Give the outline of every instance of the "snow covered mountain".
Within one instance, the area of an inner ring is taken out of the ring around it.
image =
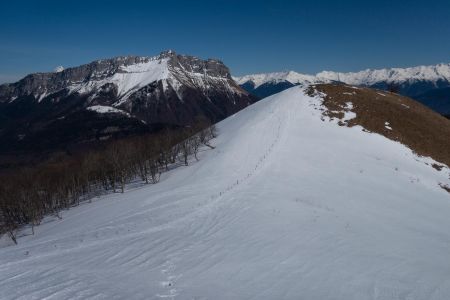
[[[262,74],[248,75],[234,78],[240,85],[248,91],[260,97],[265,97],[285,89],[294,85],[303,85],[313,83],[318,83],[341,82],[352,85],[372,87],[387,90],[390,85],[395,85],[398,89],[400,93],[418,100],[429,106],[442,114],[446,114],[450,113],[450,107],[449,94],[435,91],[450,88],[450,64],[439,64],[431,66],[421,66],[409,68],[394,68],[375,70],[368,69],[363,71],[346,73],[327,71],[320,72],[315,75],[307,75],[298,73],[293,71]],[[429,96],[432,91],[433,97]]]
[[[407,82],[412,83],[420,81],[427,81],[437,83],[441,81],[450,82],[450,64],[437,64],[439,65],[413,67],[409,68],[393,68],[374,70],[369,69],[358,72],[343,73],[324,71],[315,75],[317,79],[339,81],[353,85],[357,85],[372,86],[381,82],[401,84]]]
[[[293,86],[298,85],[304,86],[315,83],[326,83],[331,81],[329,80],[323,81],[312,75],[301,74],[294,71],[287,71],[285,72],[264,73],[260,74],[247,75],[240,77],[233,77],[234,80],[242,87],[249,92],[261,98],[263,98],[277,93]]]
[[[146,127],[166,125],[177,126],[190,124],[196,116],[203,115],[214,121],[220,120],[236,112],[257,100],[232,80],[229,70],[221,61],[212,59],[204,60],[191,56],[178,55],[172,51],[167,51],[153,57],[128,56],[95,61],[88,64],[72,68],[58,68],[55,72],[31,74],[16,83],[0,85],[0,140],[6,151],[36,147],[37,140],[45,150],[51,145],[62,144],[73,141],[106,138],[113,133],[152,130]],[[60,134],[62,127],[64,132]]]
[[[450,232],[450,194],[444,189],[450,186],[450,170],[442,164],[449,161],[448,140],[435,132],[450,133],[450,122],[416,102],[394,94],[336,85],[307,88],[295,87],[259,101],[218,124],[219,136],[214,142],[215,148],[199,152],[200,161],[165,173],[159,184],[129,189],[123,194],[104,196],[90,203],[62,212],[62,220],[50,218],[35,230],[37,234],[20,237],[18,246],[0,248],[0,299],[300,299],[377,299],[447,299],[450,292]],[[405,125],[412,120],[418,126],[413,130]],[[428,153],[427,143],[437,152]]]
[[[170,50],[153,57],[128,56],[96,61],[89,64],[67,69],[59,67],[53,73],[38,73],[29,75],[17,83],[0,85],[0,101],[5,102],[15,102],[19,97],[30,96],[34,97],[36,101],[40,102],[47,98],[54,99],[48,96],[64,90],[68,94],[89,94],[91,103],[99,97],[99,93],[112,90],[117,99],[110,100],[112,106],[119,106],[130,98],[135,92],[156,81],[161,81],[163,86],[162,94],[167,94],[170,89],[180,94],[180,100],[183,100],[183,91],[186,87],[197,88],[207,94],[209,89],[215,86],[219,86],[225,91],[231,94],[243,94],[242,90],[236,88],[233,84],[227,68],[220,61],[211,59],[205,61],[191,56],[178,55]]]
[[[276,83],[283,82],[287,81],[293,84],[307,84],[316,83],[317,79],[315,76],[302,74],[292,71],[288,71],[284,72],[280,72],[268,73],[259,74],[247,75],[240,77],[234,77],[234,78],[238,84],[244,84],[247,82],[252,82],[255,88],[267,83]]]

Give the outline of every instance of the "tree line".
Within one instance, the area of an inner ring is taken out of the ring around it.
[[[180,129],[166,129],[156,134],[152,134],[127,138],[110,142],[100,150],[91,150],[81,155],[56,162],[46,162],[34,167],[21,168],[7,174],[0,176],[0,235],[7,233],[16,244],[16,235],[17,229],[24,225],[30,225],[34,235],[34,227],[38,225],[46,215],[54,215],[60,219],[60,211],[76,205],[105,191],[118,192],[124,192],[125,185],[133,180],[139,179],[148,184],[154,184],[159,182],[161,173],[169,169],[169,166],[179,163],[188,166],[190,156],[198,160],[198,151],[202,145],[213,148],[208,142],[216,136],[216,127],[204,118],[200,118],[191,126]]]

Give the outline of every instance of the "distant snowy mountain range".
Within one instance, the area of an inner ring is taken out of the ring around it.
[[[450,64],[440,64],[431,66],[421,66],[409,68],[393,68],[374,70],[369,69],[358,72],[342,73],[329,71],[325,71],[312,75],[303,74],[292,71],[248,75],[240,77],[234,77],[235,81],[245,89],[250,92],[260,97],[264,97],[268,96],[295,85],[305,85],[313,83],[320,83],[341,82],[352,85],[372,87],[382,89],[388,89],[390,85],[395,85],[400,93],[416,99],[443,114],[450,114]]]
[[[10,151],[14,152],[18,149],[34,149],[38,146],[46,150],[56,145],[66,145],[75,141],[82,142],[109,138],[114,135],[130,132],[152,131],[163,126],[183,126],[191,124],[196,117],[204,116],[215,122],[219,121],[258,100],[234,82],[228,69],[221,61],[213,59],[203,60],[193,56],[179,55],[172,51],[166,51],[154,57],[130,56],[99,60],[81,66],[65,69],[59,66],[54,72],[30,74],[16,83],[0,85],[0,151]]]

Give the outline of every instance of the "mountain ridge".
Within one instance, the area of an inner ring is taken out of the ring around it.
[[[166,50],[155,56],[119,56],[111,58],[95,60],[89,63],[74,67],[58,69],[53,72],[39,72],[30,74],[15,83],[0,84],[0,101],[10,98],[9,101],[14,101],[16,97],[33,94],[40,101],[46,96],[68,87],[72,92],[88,92],[88,87],[82,85],[83,82],[99,81],[103,79],[109,79],[113,74],[140,73],[147,73],[156,67],[154,65],[160,65],[160,73],[156,73],[154,78],[131,78],[151,81],[153,79],[168,79],[168,71],[163,68],[172,68],[171,72],[178,67],[184,68],[190,64],[195,66],[190,70],[183,69],[184,71],[193,73],[200,71],[206,71],[205,75],[209,75],[215,77],[231,79],[228,68],[220,60],[214,59],[201,60],[194,56],[184,55],[177,55],[173,50]],[[149,82],[135,82],[141,85],[123,87],[126,89],[120,94],[122,95],[144,85]],[[171,60],[171,64],[167,65],[166,64]],[[120,80],[115,81],[120,84]]]
[[[71,144],[72,139],[62,133],[61,128],[73,132],[76,142],[92,141],[110,138],[117,134],[157,130],[154,128],[187,126],[193,123],[197,117],[205,117],[212,122],[217,122],[258,100],[233,81],[228,67],[217,59],[202,59],[188,55],[180,55],[169,49],[155,56],[121,56],[109,59],[102,59],[76,67],[61,69],[56,72],[35,73],[27,76],[15,83],[0,85],[0,139],[3,143],[0,147],[0,152],[14,153],[22,149],[33,149],[39,146],[44,149],[53,145]]]
[[[295,85],[301,85],[340,82],[352,85],[370,87],[385,90],[395,90],[401,94],[415,99],[444,115],[450,114],[450,96],[448,88],[450,88],[450,63],[446,64],[443,63],[435,65],[401,68],[368,69],[358,72],[342,72],[324,71],[311,75],[299,73],[292,71],[266,73],[247,75],[234,78],[243,88],[259,97],[266,97],[273,94]]]
[[[401,82],[409,80],[425,80],[434,81],[443,80],[450,81],[450,63],[441,63],[434,65],[425,65],[403,68],[390,68],[372,69],[370,68],[355,72],[340,72],[324,70],[312,75],[313,74],[300,73],[292,70],[279,72],[258,73],[240,76],[233,76],[237,83],[242,84],[250,80],[254,81],[256,87],[271,81],[288,81],[292,83],[301,83],[305,81],[340,81],[348,84],[357,85],[363,85],[361,84],[371,85],[381,81],[396,82]]]

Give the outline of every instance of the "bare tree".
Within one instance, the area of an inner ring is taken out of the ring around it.
[[[90,198],[92,192],[97,192],[101,189],[124,192],[125,185],[135,178],[140,178],[147,183],[155,183],[159,182],[162,170],[168,170],[169,164],[175,164],[178,158],[187,166],[189,162],[189,157],[193,154],[198,161],[198,153],[201,145],[211,147],[208,142],[218,134],[216,129],[205,117],[199,117],[193,125],[185,128],[174,130],[165,130],[159,134],[148,135],[108,142],[103,149],[93,150],[78,156],[53,160],[38,165],[32,168],[21,168],[7,175],[0,176],[0,234],[7,233],[16,244],[17,242],[16,233],[18,228],[25,224],[31,225],[32,234],[45,215],[52,214],[61,219],[60,211],[79,204],[80,199]]]

